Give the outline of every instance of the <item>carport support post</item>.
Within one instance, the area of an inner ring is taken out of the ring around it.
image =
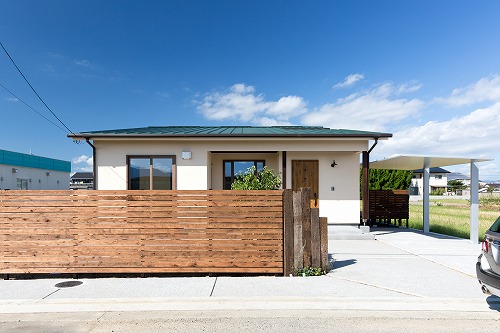
[[[479,221],[478,222],[479,215],[478,217],[479,205],[479,199],[478,201],[479,195],[478,191],[479,189],[479,173],[478,168],[475,162],[471,160],[470,169],[471,180],[470,199],[470,240],[473,244],[477,244],[479,242],[478,235],[478,227]]]
[[[425,233],[429,233],[430,229],[429,220],[429,190],[430,186],[429,185],[430,171],[427,160],[424,162],[423,175],[423,232]]]

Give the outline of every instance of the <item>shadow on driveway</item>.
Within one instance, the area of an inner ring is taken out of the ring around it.
[[[345,260],[332,260],[331,262],[332,270],[335,269],[344,267],[352,265],[357,263],[357,260],[355,259],[349,259]]]

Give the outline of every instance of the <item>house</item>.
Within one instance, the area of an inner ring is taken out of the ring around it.
[[[359,224],[360,199],[359,190],[359,170],[360,153],[368,151],[369,140],[388,139],[392,134],[375,132],[296,126],[272,126],[268,127],[234,126],[202,127],[198,126],[173,126],[169,127],[152,127],[84,132],[67,135],[74,140],[85,140],[93,149],[95,188],[99,190],[139,190],[143,189],[218,190],[229,189],[235,177],[251,166],[261,169],[266,166],[282,176],[283,188],[294,189],[312,187],[312,204],[319,207],[321,216],[328,217],[329,223],[346,224]]]
[[[69,182],[71,167],[71,162],[55,159],[37,156],[30,154],[19,153],[5,150],[0,150],[0,190],[65,190],[69,189]]]
[[[466,175],[462,174],[463,173],[449,172],[451,173],[447,174],[447,179],[448,181],[457,180],[462,182],[465,186],[469,187],[471,183],[470,179],[471,178]]]
[[[429,175],[430,173],[429,182],[429,193],[440,193],[442,194],[447,193],[447,184],[448,180],[447,176],[450,172],[442,168],[438,167],[434,167],[429,169]],[[423,177],[424,169],[413,170],[411,187],[410,188],[410,195],[423,195]]]
[[[93,173],[91,172],[77,172],[71,176],[70,179],[70,189],[72,190],[85,189],[92,189],[94,188],[93,183],[93,178],[94,180]]]

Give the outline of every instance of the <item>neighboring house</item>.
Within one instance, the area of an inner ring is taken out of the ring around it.
[[[431,168],[429,170],[430,177],[429,178],[429,193],[442,191],[443,193],[447,193],[447,183],[448,179],[447,176],[450,172],[444,169],[439,167]],[[410,195],[423,195],[423,177],[424,169],[413,170],[411,189],[410,187]]]
[[[99,190],[152,189],[215,190],[230,189],[235,177],[251,166],[261,169],[266,166],[282,176],[283,188],[296,189],[303,187],[312,187],[312,198],[319,206],[321,216],[328,217],[329,223],[350,224],[359,224],[360,197],[359,192],[359,170],[360,153],[368,150],[369,140],[388,139],[392,134],[349,130],[341,130],[318,127],[286,126],[259,127],[241,126],[202,127],[197,126],[171,126],[85,132],[67,135],[72,139],[87,141],[93,148],[95,188]]]
[[[70,189],[72,190],[85,189],[93,189],[93,173],[91,172],[76,172],[75,174],[71,176],[70,181]]]
[[[470,197],[470,188],[471,182],[470,177],[467,176],[463,174],[459,173],[450,172],[447,176],[448,182],[450,181],[457,180],[461,182],[467,188],[461,189],[456,189],[450,188],[449,190],[457,196]]]
[[[465,186],[469,187],[471,182],[469,177],[463,174],[459,173],[450,172],[447,176],[447,180],[449,181],[456,180],[461,181]]]
[[[49,158],[3,150],[0,150],[0,190],[65,190],[69,189],[69,181],[71,169],[71,162]]]

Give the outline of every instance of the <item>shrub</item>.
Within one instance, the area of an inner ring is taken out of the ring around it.
[[[257,172],[255,166],[252,166],[243,174],[237,176],[234,181],[231,187],[232,190],[272,190],[279,189],[281,185],[281,178],[275,175],[273,170],[266,167]]]
[[[430,195],[438,196],[442,196],[444,193],[445,192],[444,189],[440,189],[442,188],[438,189],[437,189],[430,192]]]

